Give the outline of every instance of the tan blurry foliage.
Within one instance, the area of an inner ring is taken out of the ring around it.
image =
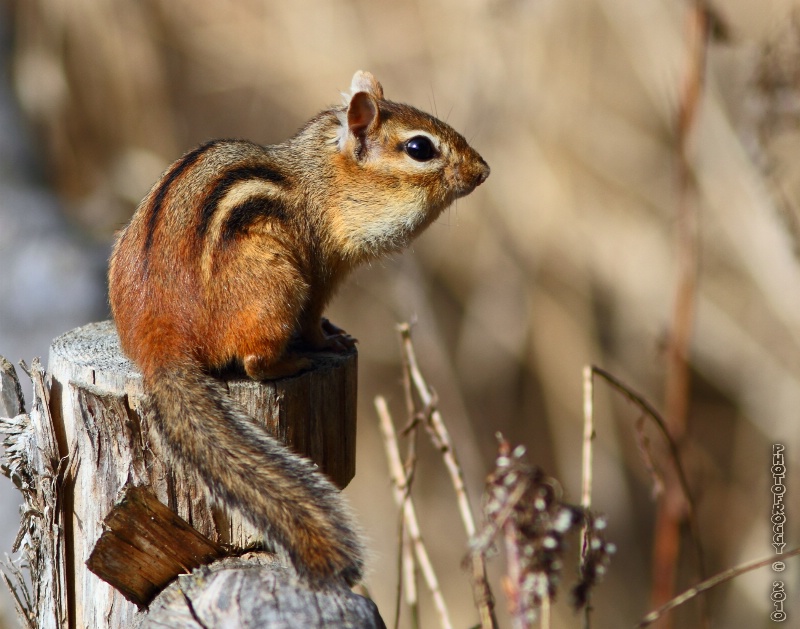
[[[668,336],[676,272],[674,227],[679,197],[675,134],[686,60],[685,4],[675,0],[353,0],[280,2],[264,0],[19,0],[12,2],[16,42],[15,80],[19,99],[38,131],[51,176],[74,219],[104,238],[122,224],[162,169],[184,151],[210,136],[240,136],[267,143],[284,139],[321,107],[337,102],[354,69],[371,69],[383,83],[388,96],[437,113],[463,132],[493,167],[489,182],[446,214],[415,247],[415,253],[358,274],[334,307],[333,318],[361,340],[363,417],[375,392],[397,392],[398,356],[392,323],[418,315],[417,349],[451,424],[475,497],[492,460],[495,430],[529,446],[530,458],[558,477],[575,497],[579,491],[581,367],[588,363],[602,364],[661,405],[665,363],[659,348]],[[696,315],[690,357],[694,376],[687,433],[682,448],[695,490],[710,572],[768,552],[767,483],[769,443],[785,441],[798,486],[800,439],[796,427],[800,405],[800,159],[800,13],[792,0],[714,2],[716,16],[697,121],[687,151],[697,198],[700,255]],[[608,578],[595,599],[599,615],[633,623],[646,609],[652,511],[649,482],[629,428],[634,411],[599,395],[594,505],[609,516],[609,536],[620,548]],[[352,496],[376,551],[375,564],[392,555],[391,500],[370,422],[362,422],[359,469]],[[427,512],[435,526],[426,534],[452,576],[443,579],[445,594],[469,597],[468,586],[458,568],[465,546],[448,534],[455,509],[440,505],[437,480],[429,482]],[[713,602],[721,626],[753,626],[768,602],[757,574],[729,585]],[[375,569],[375,595],[391,600],[392,587]],[[679,579],[692,578],[690,561]]]

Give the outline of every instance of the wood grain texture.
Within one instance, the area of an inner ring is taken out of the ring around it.
[[[17,377],[15,367],[5,358],[0,355],[0,414],[7,417],[12,417],[25,412],[24,398],[19,381]]]
[[[123,491],[122,496],[104,521],[104,531],[91,553],[86,565],[95,574],[116,588],[130,601],[144,607],[170,582],[178,575],[225,556],[225,549],[201,534],[156,498],[149,488],[128,486]]]
[[[159,595],[151,605],[148,612],[140,617],[135,629],[208,629],[214,627],[236,627],[241,629],[319,627],[343,629],[385,629],[385,625],[373,602],[346,589],[311,590],[298,583],[284,566],[261,555],[236,558],[227,558],[182,576]]]
[[[0,433],[3,437],[2,472],[9,477],[22,494],[21,525],[12,553],[21,549],[31,580],[26,579],[17,566],[7,560],[3,563],[4,578],[12,591],[22,626],[40,629],[63,629],[67,628],[69,588],[65,568],[67,563],[66,510],[61,491],[65,478],[71,471],[58,443],[54,419],[49,404],[49,393],[45,376],[38,359],[34,359],[29,372],[33,386],[31,405],[28,413],[21,412],[13,417],[0,417]],[[14,392],[10,399],[16,398],[17,410],[22,410],[21,389],[14,369],[3,358],[3,388]],[[14,402],[10,407],[4,412],[14,412]]]

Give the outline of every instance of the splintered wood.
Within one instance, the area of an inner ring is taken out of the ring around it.
[[[104,521],[106,529],[95,546],[87,562],[89,569],[116,588],[129,600],[143,607],[179,574],[186,573],[225,554],[224,548],[199,533],[156,498],[149,490],[139,487],[131,487],[124,490],[123,497]]]
[[[30,588],[17,564],[6,560],[3,566],[3,577],[12,593],[19,616],[25,627],[35,627],[39,629],[61,629],[67,626],[66,547],[64,520],[64,504],[60,491],[66,470],[64,460],[60,455],[56,432],[50,411],[48,391],[39,360],[35,358],[29,371],[33,387],[29,413],[24,413],[24,402],[16,372],[7,360],[3,359],[0,384],[6,414],[17,413],[14,417],[0,417],[0,432],[3,438],[2,472],[9,477],[22,494],[21,520],[19,532],[12,551],[23,549],[23,559],[30,573]]]

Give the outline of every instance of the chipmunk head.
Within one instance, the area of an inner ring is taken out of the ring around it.
[[[456,199],[468,194],[485,181],[490,172],[489,166],[464,138],[447,124],[413,107],[385,100],[381,84],[368,72],[358,71],[353,77],[350,94],[345,96],[345,106],[337,111],[339,125],[336,141],[338,151],[340,202],[334,231],[345,250],[357,257],[372,257],[404,247]]]

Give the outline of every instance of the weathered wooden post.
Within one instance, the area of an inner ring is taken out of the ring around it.
[[[342,588],[316,592],[306,589],[278,559],[262,551],[231,559],[259,546],[260,535],[237,516],[213,505],[201,484],[184,470],[167,468],[158,440],[150,440],[149,415],[143,411],[141,379],[132,364],[121,354],[112,322],[84,325],[56,339],[51,346],[49,372],[44,378],[35,363],[31,370],[35,396],[28,414],[14,400],[17,390],[6,362],[0,392],[18,415],[0,424],[5,437],[7,472],[20,488],[25,499],[22,538],[32,573],[32,591],[19,603],[33,627],[162,627],[265,626],[282,621],[287,626],[330,626],[379,627],[383,625],[373,603]],[[244,379],[227,381],[230,394],[274,436],[313,461],[340,487],[347,485],[355,471],[355,437],[357,356],[355,350],[345,354],[318,354],[313,370],[294,377],[263,384]],[[170,582],[174,584],[151,604],[151,600]]]

